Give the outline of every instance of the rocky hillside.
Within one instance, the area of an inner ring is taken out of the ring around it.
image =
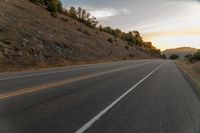
[[[156,58],[160,58],[160,55],[157,55],[151,52],[146,48],[140,47],[132,47],[126,44],[128,43],[121,40],[113,37],[113,36],[97,29],[92,29],[88,27],[84,24],[77,21],[65,15],[58,14],[57,17],[51,15],[51,13],[45,9],[45,7],[40,6],[33,3],[28,0],[0,0],[0,66],[0,71],[15,70],[46,67],[59,66],[92,62],[110,61],[117,60]]]
[[[169,49],[168,49],[162,52],[162,53],[166,55],[167,59],[168,58],[173,54],[179,55],[180,60],[181,59],[184,59],[184,56],[188,54],[192,54],[196,53],[198,49],[193,48],[189,47],[179,47],[181,48]]]

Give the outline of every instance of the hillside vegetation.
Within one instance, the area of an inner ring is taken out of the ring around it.
[[[164,55],[165,53],[165,56],[169,59],[171,55],[175,55],[179,56],[179,59],[185,59],[185,56],[189,54],[193,54],[197,52],[198,49],[187,47],[179,47],[181,48],[169,49],[168,49],[162,52]]]
[[[96,18],[91,16],[86,10],[80,8],[76,9],[73,7],[67,10],[62,8],[61,2],[57,0],[1,0],[0,5],[0,71],[22,70],[26,69],[67,65],[85,63],[97,62],[112,61],[134,59],[140,59],[161,58],[159,51],[149,42],[144,42],[138,32],[131,32],[127,33],[119,32],[121,34],[115,34],[118,32],[110,32],[100,26],[97,26],[97,22]]]
[[[41,4],[47,6],[47,9],[52,12],[62,12],[62,4],[60,0],[29,0],[37,4]]]
[[[37,4],[39,3],[43,5],[46,5],[48,10],[55,13],[58,12],[64,15],[66,15],[72,18],[77,20],[82,23],[87,24],[85,25],[91,28],[95,28],[102,32],[103,31],[108,33],[112,35],[116,38],[119,38],[125,41],[127,41],[127,44],[131,46],[137,45],[138,46],[145,47],[149,49],[156,54],[160,54],[161,51],[155,47],[153,46],[151,42],[144,42],[139,32],[137,31],[130,31],[127,33],[123,32],[119,29],[113,29],[110,27],[102,27],[102,25],[101,25],[98,27],[96,27],[98,23],[98,22],[94,16],[90,16],[92,15],[84,9],[83,9],[80,7],[79,6],[77,10],[75,7],[71,7],[69,10],[62,8],[62,3],[59,1],[61,0],[30,0],[33,2]],[[108,39],[111,42],[114,40]]]
[[[187,59],[191,62],[200,61],[200,51],[199,49],[196,53],[192,54],[188,54],[184,57]]]

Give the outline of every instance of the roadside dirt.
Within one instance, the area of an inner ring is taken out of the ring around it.
[[[197,85],[200,90],[200,61],[193,63],[188,62],[190,61],[178,61],[176,62],[178,66],[182,68],[183,71],[187,73],[190,77]]]

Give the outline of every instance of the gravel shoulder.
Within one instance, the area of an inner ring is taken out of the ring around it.
[[[182,72],[187,80],[190,82],[194,89],[194,90],[200,99],[200,62],[191,63],[187,61],[176,61],[176,63],[179,68]]]

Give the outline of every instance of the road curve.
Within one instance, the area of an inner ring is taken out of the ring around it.
[[[72,67],[66,67],[46,70],[11,73],[0,74],[0,133],[84,133],[163,133],[200,133],[200,102],[190,85],[176,66],[173,61],[155,60],[139,60],[137,61],[126,61],[111,63],[97,64]]]

